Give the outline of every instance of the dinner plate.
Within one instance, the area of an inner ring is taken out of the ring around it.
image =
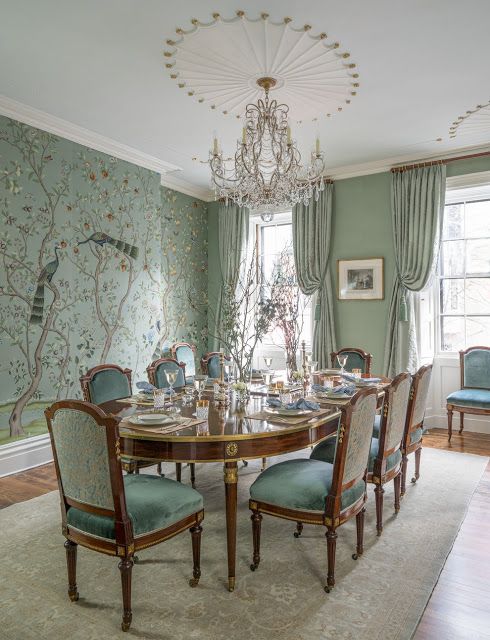
[[[340,373],[340,369],[324,369],[320,370],[313,372],[313,375],[319,375],[317,374],[328,375],[339,375]]]
[[[163,424],[168,423],[173,421],[172,418],[165,414],[151,413],[146,414],[142,414],[130,417],[130,421],[136,424]]]
[[[276,407],[266,407],[265,411],[268,413],[284,416],[298,416],[307,414],[312,413],[312,410],[306,409],[291,409]]]
[[[351,399],[353,396],[353,394],[340,393],[324,392],[320,392],[316,397],[329,399],[332,400],[336,400],[334,399],[340,400]]]

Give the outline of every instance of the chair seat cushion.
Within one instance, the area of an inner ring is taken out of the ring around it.
[[[178,482],[158,476],[139,474],[124,476],[127,510],[133,525],[134,536],[139,536],[167,527],[190,515],[199,511],[203,508],[203,500],[201,495],[193,489]],[[92,514],[70,507],[67,513],[67,521],[68,525],[90,534],[103,538],[115,540],[114,518]]]
[[[332,481],[333,465],[327,462],[311,459],[293,459],[276,464],[263,471],[250,488],[250,495],[253,500],[291,509],[310,511],[325,511],[325,499],[329,493]],[[341,502],[343,511],[359,499],[365,493],[365,483],[361,480],[343,493]]]
[[[486,409],[490,409],[490,390],[480,389],[461,389],[450,394],[447,398],[447,403],[461,406],[465,406]]]
[[[330,438],[315,446],[310,456],[310,459],[322,460],[333,464],[335,454],[336,442],[336,438]],[[378,455],[379,447],[379,439],[373,436],[371,444],[368,466],[368,471],[372,472],[374,465],[374,461]],[[389,471],[399,463],[402,457],[401,451],[397,450],[396,452],[388,456],[386,463],[386,471]]]

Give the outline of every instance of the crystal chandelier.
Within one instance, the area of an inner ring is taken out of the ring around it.
[[[261,212],[270,219],[274,211],[292,207],[296,203],[307,204],[312,197],[318,198],[324,187],[323,171],[324,161],[318,138],[309,164],[305,166],[301,164],[301,156],[291,137],[291,131],[288,121],[288,106],[269,99],[269,90],[276,85],[276,79],[269,77],[258,78],[257,83],[265,92],[265,98],[246,106],[245,125],[242,131],[242,139],[238,141],[234,158],[223,158],[216,136],[209,157],[209,164],[211,169],[213,186],[216,198]]]

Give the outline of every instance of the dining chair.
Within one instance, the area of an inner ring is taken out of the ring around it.
[[[357,368],[361,369],[363,374],[371,375],[372,355],[359,348],[347,347],[339,349],[338,351],[330,353],[331,358],[332,368],[340,368],[337,361],[337,355],[347,355],[347,362],[344,369],[350,372],[354,369]]]
[[[300,537],[304,523],[326,526],[328,566],[327,584],[324,588],[327,593],[335,586],[335,565],[337,528],[356,516],[357,541],[356,552],[352,557],[356,559],[363,554],[364,506],[367,498],[366,478],[372,428],[377,402],[377,389],[367,388],[359,391],[341,410],[333,463],[309,458],[288,460],[274,465],[263,471],[251,486],[249,506],[252,512],[253,548],[253,559],[250,569],[255,572],[260,562],[260,538],[263,513],[297,522],[295,537]]]
[[[124,369],[117,365],[113,364],[102,364],[89,369],[84,375],[80,377],[80,381],[83,397],[85,401],[98,405],[112,400],[116,400],[132,396],[132,371],[129,369]],[[134,473],[138,474],[141,468],[153,466],[155,462],[140,461],[124,457],[122,457],[122,469],[128,473]],[[158,462],[157,466],[158,474],[162,474],[161,462]]]
[[[384,485],[393,480],[395,499],[394,503],[395,513],[399,513],[400,505],[401,475],[402,458],[401,445],[405,426],[409,396],[411,385],[411,375],[406,372],[398,375],[385,391],[382,415],[374,417],[378,427],[376,435],[372,437],[368,464],[367,482],[375,484],[376,520],[377,535],[381,535],[383,528],[383,503]],[[333,463],[337,444],[335,439],[330,438],[318,444],[313,450],[310,457],[317,460]]]
[[[195,361],[196,347],[186,342],[176,342],[171,346],[170,350],[172,358],[185,365],[186,378],[186,382],[191,384],[196,373],[195,366]]]
[[[120,454],[119,432],[116,419],[107,415],[96,405],[80,400],[64,400],[55,403],[45,411],[52,447],[61,501],[62,533],[66,539],[65,544],[68,574],[68,594],[71,601],[77,601],[79,597],[76,576],[78,545],[119,558],[123,602],[122,631],[128,631],[132,620],[131,601],[131,582],[135,553],[164,541],[188,529],[192,538],[193,562],[193,576],[189,583],[191,587],[197,586],[200,576],[200,561],[201,523],[204,516],[202,496],[195,490],[172,480],[154,475],[127,475],[123,477]]]
[[[446,403],[448,422],[448,442],[452,436],[452,423],[453,411],[459,412],[460,418],[459,434],[462,434],[464,427],[464,414],[490,415],[490,347],[484,346],[473,346],[459,352],[460,360],[460,371],[461,389],[448,395]]]
[[[212,379],[216,379],[220,378],[221,373],[220,366],[220,352],[208,352],[201,357],[201,368],[202,374],[206,375]],[[225,361],[230,363],[231,359],[230,356],[225,356]]]

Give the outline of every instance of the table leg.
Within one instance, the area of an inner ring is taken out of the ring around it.
[[[227,543],[228,567],[228,591],[233,592],[235,585],[236,542],[237,506],[237,493],[238,471],[236,462],[225,462],[224,469],[224,476],[226,503],[226,521]]]

